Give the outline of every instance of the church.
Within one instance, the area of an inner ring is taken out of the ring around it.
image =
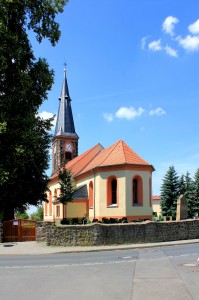
[[[134,220],[143,219],[152,219],[152,174],[155,168],[133,151],[123,140],[119,140],[107,148],[105,148],[99,143],[78,156],[78,136],[75,130],[71,103],[66,74],[66,70],[64,70],[64,78],[62,86],[55,130],[52,146],[52,173],[49,184],[49,191],[47,192],[48,202],[44,203],[44,221],[52,222],[61,220],[64,218],[82,218],[86,215],[92,221],[93,219],[102,220],[102,218],[116,218],[121,219],[125,217],[129,222]],[[75,189],[73,196],[72,202],[65,204],[60,203],[57,198],[60,192],[60,186],[58,176],[58,169],[66,162],[66,169],[71,170]]]

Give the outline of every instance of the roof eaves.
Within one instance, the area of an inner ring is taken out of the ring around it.
[[[89,169],[90,170],[87,170],[84,172],[76,174],[74,177],[78,177],[77,176],[86,174],[86,173],[94,171],[96,169],[102,169],[106,167],[114,167],[112,166],[116,167],[127,165],[136,166],[140,166],[151,167],[153,171],[155,171],[155,167],[154,169],[153,165],[149,164],[143,164],[129,163],[125,162],[125,163],[118,164],[112,165],[114,164],[108,165],[102,165],[104,166],[99,165]]]

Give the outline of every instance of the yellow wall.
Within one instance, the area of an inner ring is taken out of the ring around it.
[[[152,215],[152,208],[150,204],[151,202],[150,187],[149,183],[151,178],[151,173],[146,171],[126,171],[126,183],[127,189],[126,193],[127,201],[127,205],[126,209],[127,215],[135,215],[139,216],[144,215]],[[135,176],[139,176],[142,178],[143,188],[143,205],[141,206],[133,206],[132,203],[132,178]]]
[[[44,202],[43,204],[44,210],[44,221],[53,221],[57,218],[56,215],[56,205],[52,204],[52,213],[50,216],[49,211],[49,204],[48,202],[46,206]],[[52,194],[52,201],[55,200],[54,195],[55,190],[57,190],[57,196],[59,196],[60,192],[60,187],[59,183],[55,183],[50,185],[49,188]],[[62,204],[58,204],[60,205],[60,219],[63,218],[63,208]],[[47,192],[48,200],[49,198],[49,192]],[[47,206],[47,212],[45,208],[45,207]]]
[[[85,179],[80,180],[76,182],[76,187],[86,184],[88,192],[89,194],[89,184],[91,180],[93,184],[95,208],[89,208],[89,219],[101,217],[132,216],[138,217],[147,216],[152,216],[152,208],[150,205],[151,196],[150,193],[150,189],[151,173],[147,171],[120,170],[118,171],[110,171],[97,173]],[[133,206],[132,201],[132,180],[134,176],[139,176],[142,178],[143,186],[143,206]],[[117,206],[107,207],[107,179],[112,176],[115,176],[117,179]],[[67,205],[66,210],[66,217],[70,218],[75,217],[82,217],[86,212],[86,203],[78,203],[72,202]],[[56,205],[53,205],[53,214],[50,216],[48,212],[44,216],[44,220],[49,221],[53,221],[56,216]],[[57,197],[59,194],[59,189],[60,185],[58,183],[50,185],[50,189],[52,193],[52,200],[54,200],[54,192],[57,188]],[[64,218],[63,217],[63,211],[62,204],[60,204],[60,219]]]
[[[66,205],[66,217],[69,218],[83,218],[83,217],[86,213],[86,203],[79,203],[71,202]]]
[[[91,176],[83,180],[77,181],[77,187],[86,184],[89,192],[89,182],[92,181],[95,192],[94,198],[95,204],[95,217],[102,216],[100,217],[129,216],[143,216],[152,215],[152,208],[150,205],[150,194],[149,181],[151,178],[151,173],[146,171],[133,171],[123,170],[119,171],[103,172],[95,174],[95,178]],[[143,206],[139,207],[132,206],[132,178],[136,175],[141,177],[143,182]],[[110,176],[114,176],[117,178],[118,194],[118,207],[107,207],[107,180]],[[89,210],[89,217],[92,218],[94,217],[94,208]]]

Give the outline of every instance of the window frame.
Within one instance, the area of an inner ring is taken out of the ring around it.
[[[138,207],[143,206],[143,181],[141,176],[137,175],[132,178],[132,204],[134,207]]]
[[[110,207],[114,208],[112,207],[118,207],[118,180],[116,176],[110,176],[109,178],[108,176],[107,183],[107,207],[112,208]],[[115,191],[113,191],[113,181],[115,181],[116,185]],[[114,200],[114,204],[113,201],[113,192],[115,193]]]

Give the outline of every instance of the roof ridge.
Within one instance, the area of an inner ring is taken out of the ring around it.
[[[120,140],[118,141],[114,144],[110,146],[109,147],[104,149],[106,152],[109,148],[113,147],[113,148],[109,153],[104,159],[105,160],[101,161],[100,165],[109,157],[117,145],[119,144]]]
[[[80,174],[92,161],[105,149],[102,150],[97,153],[96,154],[91,160],[80,169],[78,173],[75,174],[76,177],[79,173]],[[100,145],[103,147],[102,145],[98,143],[98,144],[95,146]]]
[[[95,148],[99,145],[104,148],[99,142],[98,144],[97,144],[84,152],[78,156],[74,158],[71,162],[77,158],[78,162],[79,161],[83,159],[83,157],[87,155],[89,153]],[[79,160],[78,159],[79,157]]]
[[[122,143],[122,151],[124,158],[125,164],[126,162],[126,157],[124,149],[124,146],[127,144],[122,140],[119,141]]]

